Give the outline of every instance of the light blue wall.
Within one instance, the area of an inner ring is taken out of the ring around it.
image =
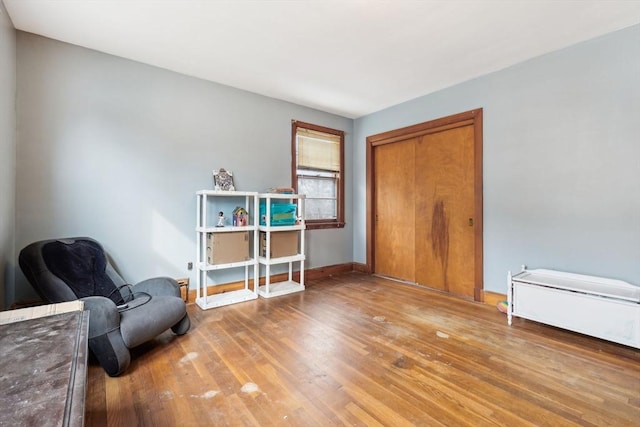
[[[2,191],[17,188],[16,204],[3,196],[0,205],[3,214],[16,211],[15,249],[33,240],[63,235],[91,234],[103,242],[128,280],[133,281],[156,274],[193,278],[184,266],[194,258],[195,190],[211,187],[211,170],[221,166],[235,171],[238,188],[260,190],[289,183],[290,120],[294,118],[347,131],[347,227],[343,230],[323,230],[308,232],[309,268],[365,260],[365,146],[366,136],[480,107],[484,108],[484,266],[485,290],[506,292],[506,271],[519,269],[520,264],[620,278],[640,285],[640,119],[640,26],[634,26],[402,104],[354,121],[25,33],[18,32],[17,183],[10,172]],[[11,103],[16,89],[1,76],[0,110],[9,116],[1,115],[2,150],[16,150],[12,134]],[[11,60],[16,48],[4,26],[0,58],[11,83]],[[15,300],[33,295],[18,272]],[[1,218],[5,242],[14,238],[12,218]],[[16,171],[15,159],[2,155],[3,170]],[[0,243],[6,261],[14,258],[13,245]]]
[[[14,293],[13,278],[15,253],[14,248],[15,187],[16,165],[16,108],[15,104],[16,96],[16,40],[15,31],[2,2],[0,0],[0,310],[8,307],[13,300]]]
[[[365,221],[365,148],[367,136],[481,107],[484,111],[484,285],[486,290],[505,293],[507,270],[519,270],[522,263],[531,268],[549,268],[621,279],[640,285],[640,26],[634,26],[485,76],[384,110],[355,120],[354,136],[354,261],[366,262]]]
[[[16,247],[17,251],[31,241],[62,236],[91,235],[102,242],[127,280],[133,282],[153,275],[164,275],[195,278],[185,267],[195,258],[196,190],[213,188],[212,170],[223,167],[234,172],[236,189],[265,192],[269,187],[290,185],[291,120],[296,119],[346,131],[347,162],[352,162],[351,145],[353,120],[269,98],[26,33],[18,32],[18,119]],[[308,268],[352,262],[352,226],[338,230],[314,230],[307,233]],[[26,297],[31,291],[19,272],[17,279],[18,299]],[[351,211],[349,175],[347,181],[347,212]]]

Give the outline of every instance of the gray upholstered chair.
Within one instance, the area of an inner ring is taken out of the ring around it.
[[[19,253],[19,264],[25,276],[43,300],[49,303],[55,303],[80,299],[89,311],[89,347],[109,376],[117,376],[126,370],[130,362],[130,349],[150,340],[170,328],[177,335],[185,334],[190,329],[190,321],[176,281],[168,277],[152,278],[133,285],[128,285],[112,266],[102,247],[96,240],[85,237],[38,241],[27,246]]]

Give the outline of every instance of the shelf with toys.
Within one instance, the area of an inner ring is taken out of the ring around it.
[[[196,253],[196,303],[203,309],[207,309],[255,299],[258,297],[257,288],[259,270],[258,265],[258,225],[256,221],[258,210],[258,192],[211,190],[202,190],[197,192]],[[244,287],[236,290],[216,289],[216,276],[222,270],[244,268]],[[224,212],[232,212],[232,218],[225,217]]]

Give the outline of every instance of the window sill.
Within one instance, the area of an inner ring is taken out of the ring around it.
[[[313,222],[307,221],[306,224],[306,230],[323,229],[344,228],[346,223],[342,222]]]

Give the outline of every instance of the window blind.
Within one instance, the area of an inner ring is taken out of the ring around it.
[[[340,172],[340,136],[323,132],[300,128],[297,128],[297,162],[298,168],[317,170]]]

